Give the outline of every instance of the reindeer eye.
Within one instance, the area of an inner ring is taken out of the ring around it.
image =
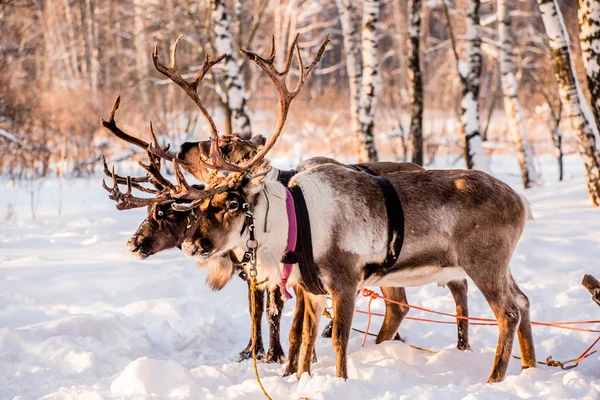
[[[157,213],[158,217],[163,217],[164,214],[162,210],[159,210]]]
[[[235,201],[231,201],[228,206],[228,211],[234,211],[238,209],[239,208],[239,204],[238,202],[234,200]]]

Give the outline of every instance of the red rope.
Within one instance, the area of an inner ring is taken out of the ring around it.
[[[473,325],[477,325],[492,326],[497,325],[496,319],[461,316],[454,314],[441,312],[413,305],[408,303],[400,302],[384,297],[369,289],[363,288],[362,292],[363,296],[370,298],[368,312],[357,310],[357,312],[369,314],[368,324],[370,327],[370,306],[373,299],[381,298],[385,301],[421,311],[454,318],[472,321],[477,321],[486,322],[486,324],[481,324],[473,323]],[[572,327],[567,325],[590,324],[600,323],[600,320],[585,320],[583,321],[571,321],[549,322],[540,322],[532,321],[531,324],[535,326],[543,326],[554,327],[562,329],[594,333],[600,333],[600,330]],[[454,324],[454,322],[420,319],[413,317],[408,317],[405,319],[446,324]],[[384,314],[372,314],[374,315],[385,316]]]
[[[600,347],[591,352],[589,352],[600,340],[600,336],[575,360],[576,365],[577,364],[584,359],[596,353],[596,352],[600,351]]]
[[[371,312],[371,304],[373,300],[380,298],[387,302],[392,303],[426,312],[444,316],[473,321],[482,321],[471,323],[472,325],[497,326],[497,321],[493,319],[462,316],[437,311],[417,306],[402,302],[395,301],[384,297],[373,291],[363,287],[361,294],[366,297],[369,297],[367,311],[357,310],[355,311],[362,314],[367,314],[367,323],[361,347],[364,347],[368,336],[371,323],[371,315],[385,317],[385,314]],[[577,331],[596,333],[600,333],[600,330],[572,327],[567,325],[593,324],[600,323],[600,320],[585,320],[581,321],[543,322],[538,322],[532,321],[531,324],[535,326],[545,326]],[[600,347],[592,351],[591,350],[600,340],[600,335],[579,357],[571,361],[575,364],[565,370],[576,366],[584,359],[600,351]],[[405,319],[424,322],[429,322],[441,324],[455,324],[455,322],[435,320],[415,317],[406,317]]]

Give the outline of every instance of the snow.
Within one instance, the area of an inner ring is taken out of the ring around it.
[[[0,224],[0,399],[40,399],[262,399],[249,361],[236,362],[237,353],[246,346],[249,330],[245,283],[236,278],[222,292],[212,293],[204,283],[206,271],[197,268],[178,251],[167,251],[142,262],[127,254],[124,243],[145,216],[145,210],[118,212],[100,187],[100,179],[66,181],[64,188],[63,217],[57,217],[58,182],[49,179],[42,187],[44,201],[37,211],[38,219],[30,220],[27,189],[0,180],[0,211],[14,203],[15,217]],[[600,399],[600,354],[595,354],[571,371],[545,367],[521,372],[518,360],[511,360],[506,381],[491,385],[485,384],[493,360],[498,331],[493,327],[470,327],[472,352],[464,353],[455,350],[456,332],[452,325],[435,325],[405,320],[400,330],[407,343],[440,351],[434,356],[395,341],[375,346],[371,337],[361,349],[362,335],[352,332],[349,345],[349,381],[335,378],[335,357],[329,340],[318,337],[317,346],[318,361],[313,367],[313,376],[282,378],[283,365],[258,363],[264,385],[274,399],[415,399],[500,399],[521,398]],[[547,186],[524,191],[532,206],[535,222],[529,221],[511,264],[514,277],[530,299],[533,321],[599,319],[600,310],[579,282],[585,273],[597,274],[600,255],[600,209],[591,207],[585,185],[581,158],[574,156],[565,158],[566,183],[553,182],[557,170],[552,156],[538,158]],[[533,327],[537,358],[569,359],[580,354],[598,334]],[[430,285],[407,290],[411,303],[447,312],[455,311],[449,290]],[[520,191],[519,167],[514,158],[496,156],[491,160],[494,173]],[[472,282],[469,289],[470,315],[490,318],[493,314]],[[294,300],[285,305],[282,327],[283,344],[286,351]],[[366,325],[366,316],[357,314],[352,325],[362,330]],[[376,313],[385,310],[382,301],[373,301],[372,308]],[[373,316],[371,331],[377,332],[381,319]],[[368,300],[360,297],[357,308],[365,310]],[[413,310],[408,316],[432,317]],[[266,321],[262,333],[268,338]],[[520,353],[516,345],[512,354]]]

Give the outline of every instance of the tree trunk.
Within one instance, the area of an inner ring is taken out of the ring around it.
[[[600,127],[600,0],[579,0],[579,5],[578,12],[580,32],[580,43],[586,72],[588,87],[591,94],[591,103],[593,113],[597,127]]]
[[[231,129],[224,134],[230,135],[235,132],[242,137],[247,139],[252,136],[250,121],[246,105],[245,90],[245,80],[242,71],[240,70],[239,55],[237,48],[234,52],[234,37],[232,31],[233,25],[232,18],[225,5],[223,0],[212,0],[212,16],[216,38],[215,43],[215,48],[218,54],[227,54],[224,60],[223,69],[223,79],[225,88],[225,99],[224,103],[228,110],[230,121],[227,125]]]
[[[144,14],[145,12],[143,0],[133,0],[134,14],[134,39],[136,70],[141,103],[146,107],[149,103],[149,89],[148,85],[149,57],[149,51],[146,47],[146,35],[144,19]]]
[[[363,66],[361,90],[359,102],[359,135],[357,157],[358,162],[377,161],[378,156],[374,140],[374,120],[376,101],[376,97],[380,79],[379,63],[377,52],[378,46],[377,27],[379,16],[380,0],[364,0],[363,7],[362,32],[362,48]]]
[[[566,30],[562,16],[555,0],[538,0],[539,6],[555,64],[555,72],[560,90],[560,94],[566,114],[577,134],[579,143],[579,149],[585,165],[588,190],[592,201],[595,206],[600,206],[600,155],[596,146],[596,126],[586,101],[579,87],[570,51],[568,34]]]
[[[412,162],[422,166],[423,164],[423,89],[421,71],[419,57],[420,30],[421,20],[421,0],[410,0],[408,5],[410,16],[409,20],[408,33],[409,37],[408,46],[409,59],[408,62],[409,72],[408,76],[410,82],[412,103],[411,108],[410,134],[413,147]]]
[[[343,36],[344,51],[346,62],[346,68],[349,81],[350,103],[350,115],[351,127],[357,146],[357,154],[359,153],[358,149],[359,137],[359,127],[358,110],[360,91],[360,86],[362,74],[360,34],[356,22],[358,19],[358,11],[351,0],[337,0],[337,5],[341,21]]]
[[[98,47],[96,41],[96,36],[94,33],[95,23],[93,6],[91,0],[85,0],[85,10],[87,23],[86,24],[86,39],[88,44],[90,57],[90,85],[93,93],[97,93],[99,78],[99,60]]]
[[[514,54],[514,42],[511,24],[510,12],[514,7],[513,0],[497,0],[497,7],[498,33],[500,48],[500,70],[505,110],[509,120],[509,128],[511,132],[521,172],[524,188],[530,188],[540,181],[536,170],[532,152],[528,142],[527,133],[524,119],[522,113],[522,109],[518,97],[517,80],[515,75]]]
[[[468,169],[478,169],[486,172],[490,172],[489,163],[482,146],[482,141],[480,133],[479,112],[479,96],[480,78],[482,66],[481,45],[480,6],[480,0],[468,0],[467,5],[467,58],[466,62],[458,62],[458,70],[463,86],[461,104],[461,123],[463,134],[463,148],[465,161]]]

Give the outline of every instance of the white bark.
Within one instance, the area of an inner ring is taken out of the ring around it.
[[[362,74],[361,51],[361,39],[357,24],[358,18],[358,12],[352,0],[337,0],[337,5],[340,16],[343,34],[344,51],[346,62],[346,68],[349,81],[350,101],[351,127],[357,146],[359,142],[359,129],[358,108],[360,92],[360,86]]]
[[[149,103],[148,96],[148,86],[146,77],[148,76],[149,61],[150,57],[148,55],[149,51],[146,51],[146,36],[144,18],[144,0],[134,0],[134,44],[136,55],[136,71],[139,84],[139,89],[142,102],[145,105]]]
[[[505,110],[508,117],[509,128],[511,132],[521,172],[524,187],[528,188],[533,186],[540,181],[536,170],[532,152],[528,142],[527,132],[520,102],[518,96],[517,80],[515,74],[514,55],[513,51],[514,47],[514,42],[511,24],[510,12],[514,7],[513,0],[497,0],[497,9],[498,31],[500,49],[500,71]]]
[[[87,18],[86,25],[86,36],[90,53],[90,85],[93,93],[96,93],[98,89],[99,77],[99,71],[100,67],[98,57],[99,57],[98,48],[95,38],[94,29],[95,18],[94,17],[94,12],[92,8],[91,0],[86,0],[85,5]]]
[[[374,121],[376,102],[376,98],[380,82],[380,78],[379,63],[377,51],[378,47],[377,26],[379,18],[380,0],[364,0],[363,7],[362,32],[362,45],[363,67],[361,89],[358,114],[359,122],[359,147],[357,156],[358,162],[377,161],[378,157],[374,139]]]
[[[580,31],[580,41],[586,73],[588,85],[591,94],[592,108],[597,128],[600,124],[600,0],[579,0],[579,6],[578,11]]]
[[[225,91],[223,101],[227,108],[229,114],[228,128],[227,134],[236,133],[245,138],[250,138],[252,134],[250,122],[246,105],[245,92],[246,92],[245,83],[242,71],[240,69],[239,54],[234,43],[234,38],[232,30],[233,24],[231,15],[226,8],[223,0],[212,0],[212,16],[216,38],[215,43],[215,48],[218,54],[227,54],[223,62],[223,78]]]
[[[467,58],[466,62],[459,62],[458,70],[463,86],[461,105],[461,122],[464,138],[464,153],[466,163],[468,169],[477,169],[490,173],[489,161],[484,151],[480,134],[479,111],[479,91],[482,59],[481,52],[481,28],[479,18],[479,14],[480,0],[468,0],[467,5],[467,25],[466,40],[468,41],[467,50]]]
[[[587,103],[578,84],[572,57],[570,50],[568,34],[559,8],[555,0],[538,0],[540,10],[554,60],[556,65],[555,69],[561,100],[564,106],[565,114],[577,132],[581,155],[586,169],[586,179],[590,196],[595,206],[600,205],[600,154],[596,146],[596,126]]]

